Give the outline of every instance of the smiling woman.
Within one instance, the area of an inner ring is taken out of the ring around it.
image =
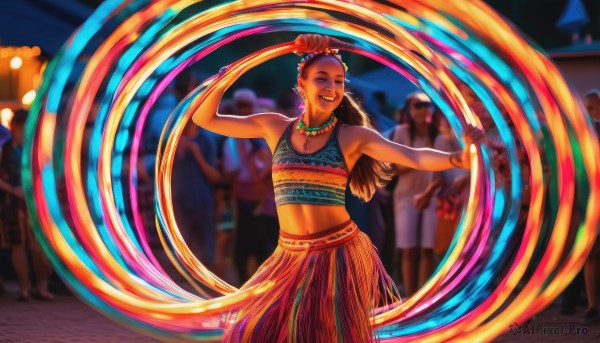
[[[417,169],[442,170],[457,167],[469,167],[468,150],[452,154],[426,148],[415,149],[388,141],[371,128],[367,114],[345,91],[345,79],[347,68],[334,48],[348,46],[344,42],[322,35],[300,35],[295,41],[297,52],[308,53],[299,62],[296,92],[302,99],[305,111],[297,118],[289,118],[279,113],[264,113],[246,116],[216,114],[218,105],[227,86],[219,83],[206,97],[193,116],[194,123],[214,132],[235,137],[265,138],[273,154],[273,179],[277,209],[281,230],[278,248],[241,290],[276,280],[265,295],[255,298],[239,311],[231,314],[226,322],[225,341],[240,342],[268,341],[273,342],[296,341],[320,342],[329,341],[368,342],[374,339],[369,319],[381,307],[392,308],[400,304],[399,292],[383,267],[369,239],[351,220],[345,208],[345,190],[348,183],[353,193],[365,201],[370,200],[377,188],[383,186],[391,175],[390,162]],[[465,129],[467,142],[478,143],[483,137],[482,132],[471,127]]]

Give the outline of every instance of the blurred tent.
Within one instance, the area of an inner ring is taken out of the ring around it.
[[[0,45],[9,46],[39,46],[46,55],[54,55],[66,41],[69,37],[85,20],[95,9],[76,0],[0,0]]]
[[[556,27],[561,30],[569,32],[578,32],[581,28],[589,23],[589,18],[586,10],[582,0],[569,0],[565,9],[561,16],[556,23]]]

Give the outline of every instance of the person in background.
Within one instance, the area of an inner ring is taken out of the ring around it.
[[[215,167],[216,149],[212,140],[206,137],[197,126],[190,122],[185,127],[177,148],[173,164],[172,179],[172,185],[173,205],[177,222],[186,243],[194,254],[209,268],[214,267],[215,263],[216,229],[215,208],[212,185],[217,183],[220,177],[219,172]]]
[[[440,191],[432,201],[436,204],[436,213],[437,217],[436,236],[434,246],[434,252],[438,261],[445,255],[453,238],[458,224],[460,220],[460,215],[468,197],[468,192],[470,177],[470,173],[462,169],[455,168],[439,172],[438,173],[441,180],[441,187]],[[460,146],[452,128],[446,118],[442,116],[440,121],[439,130],[439,134],[434,143],[434,148],[443,151],[454,151],[460,148]]]
[[[433,271],[434,266],[433,249],[434,245],[436,224],[435,205],[431,200],[436,190],[440,184],[438,180],[434,180],[434,173],[430,171],[418,170],[402,165],[395,165],[398,181],[393,193],[395,220],[396,247],[400,253],[402,282],[406,296],[410,297],[424,284]],[[413,148],[432,148],[437,134],[437,128],[432,122],[433,113],[431,99],[424,92],[416,92],[408,95],[403,113],[405,114],[407,124],[397,125],[391,141]]]
[[[584,266],[584,280],[587,299],[587,309],[581,321],[582,324],[589,324],[600,320],[597,307],[598,281],[597,269],[600,256],[600,239],[597,238]],[[584,98],[585,106],[596,131],[596,133],[600,138],[600,90],[595,89],[588,92]]]
[[[2,215],[0,217],[3,229],[7,231],[7,242],[10,246],[12,261],[19,282],[20,290],[17,301],[28,301],[31,296],[44,301],[50,301],[54,299],[54,295],[48,290],[48,281],[52,273],[52,268],[49,261],[34,236],[27,212],[21,180],[21,160],[24,137],[24,125],[28,112],[24,109],[17,109],[10,123],[12,137],[3,150],[2,159],[0,163],[0,186],[5,191],[1,200]],[[27,255],[28,250],[31,254],[35,278],[36,290],[32,291],[30,276],[29,263]]]
[[[9,234],[2,220],[0,220],[0,296],[5,292],[4,285],[4,275],[5,269],[8,264],[3,262],[5,262],[4,255],[5,250],[10,250]],[[7,142],[11,140],[11,135],[9,130],[0,123],[0,161],[2,161],[3,147]],[[4,217],[3,210],[2,199],[6,196],[5,192],[11,193],[12,187],[7,182],[0,178],[0,218]],[[8,262],[8,258],[5,260]]]
[[[217,225],[216,248],[215,268],[214,270],[215,274],[231,283],[236,281],[228,281],[232,279],[227,273],[227,266],[228,258],[232,253],[233,233],[235,224],[234,219],[234,205],[231,198],[231,188],[226,184],[227,180],[227,177],[222,177],[222,182],[215,188],[215,209]]]
[[[277,246],[279,235],[279,224],[277,215],[274,188],[272,178],[272,164],[271,166],[272,156],[267,146],[264,146],[256,152],[256,164],[261,193],[259,203],[254,211],[256,218],[257,228],[256,228],[259,239],[260,248],[257,254],[257,260],[258,264],[262,264],[273,252]]]
[[[227,138],[224,145],[223,161],[224,171],[235,175],[232,180],[232,195],[235,205],[234,254],[234,261],[240,284],[244,283],[255,269],[263,255],[262,248],[261,235],[257,235],[256,231],[258,226],[256,210],[260,204],[264,188],[259,175],[260,171],[257,166],[257,157],[264,147],[264,143],[257,139],[239,138]],[[247,117],[256,112],[257,98],[255,93],[250,89],[243,88],[235,91],[233,95],[232,109],[236,115]]]

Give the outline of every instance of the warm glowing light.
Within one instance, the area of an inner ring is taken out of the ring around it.
[[[10,108],[2,108],[4,109],[0,110],[0,124],[8,128],[9,128],[9,124],[11,119],[12,119],[14,113],[13,112]]]
[[[39,56],[41,53],[41,49],[37,46],[35,46],[31,48],[31,53],[33,57]]]
[[[16,56],[12,58],[10,62],[10,68],[14,70],[16,70],[20,68],[22,66],[23,62],[22,58],[18,56]]]
[[[4,58],[10,56],[12,53],[12,49],[7,47],[5,47],[0,49],[0,58]]]
[[[33,101],[34,100],[36,95],[36,91],[32,90],[30,90],[23,96],[22,100],[22,104],[25,105],[30,105]]]

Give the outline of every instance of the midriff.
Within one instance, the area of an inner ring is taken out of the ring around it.
[[[348,221],[350,218],[345,206],[327,205],[294,204],[285,204],[277,207],[277,211],[280,225],[280,230],[293,235],[302,235],[318,233]]]

